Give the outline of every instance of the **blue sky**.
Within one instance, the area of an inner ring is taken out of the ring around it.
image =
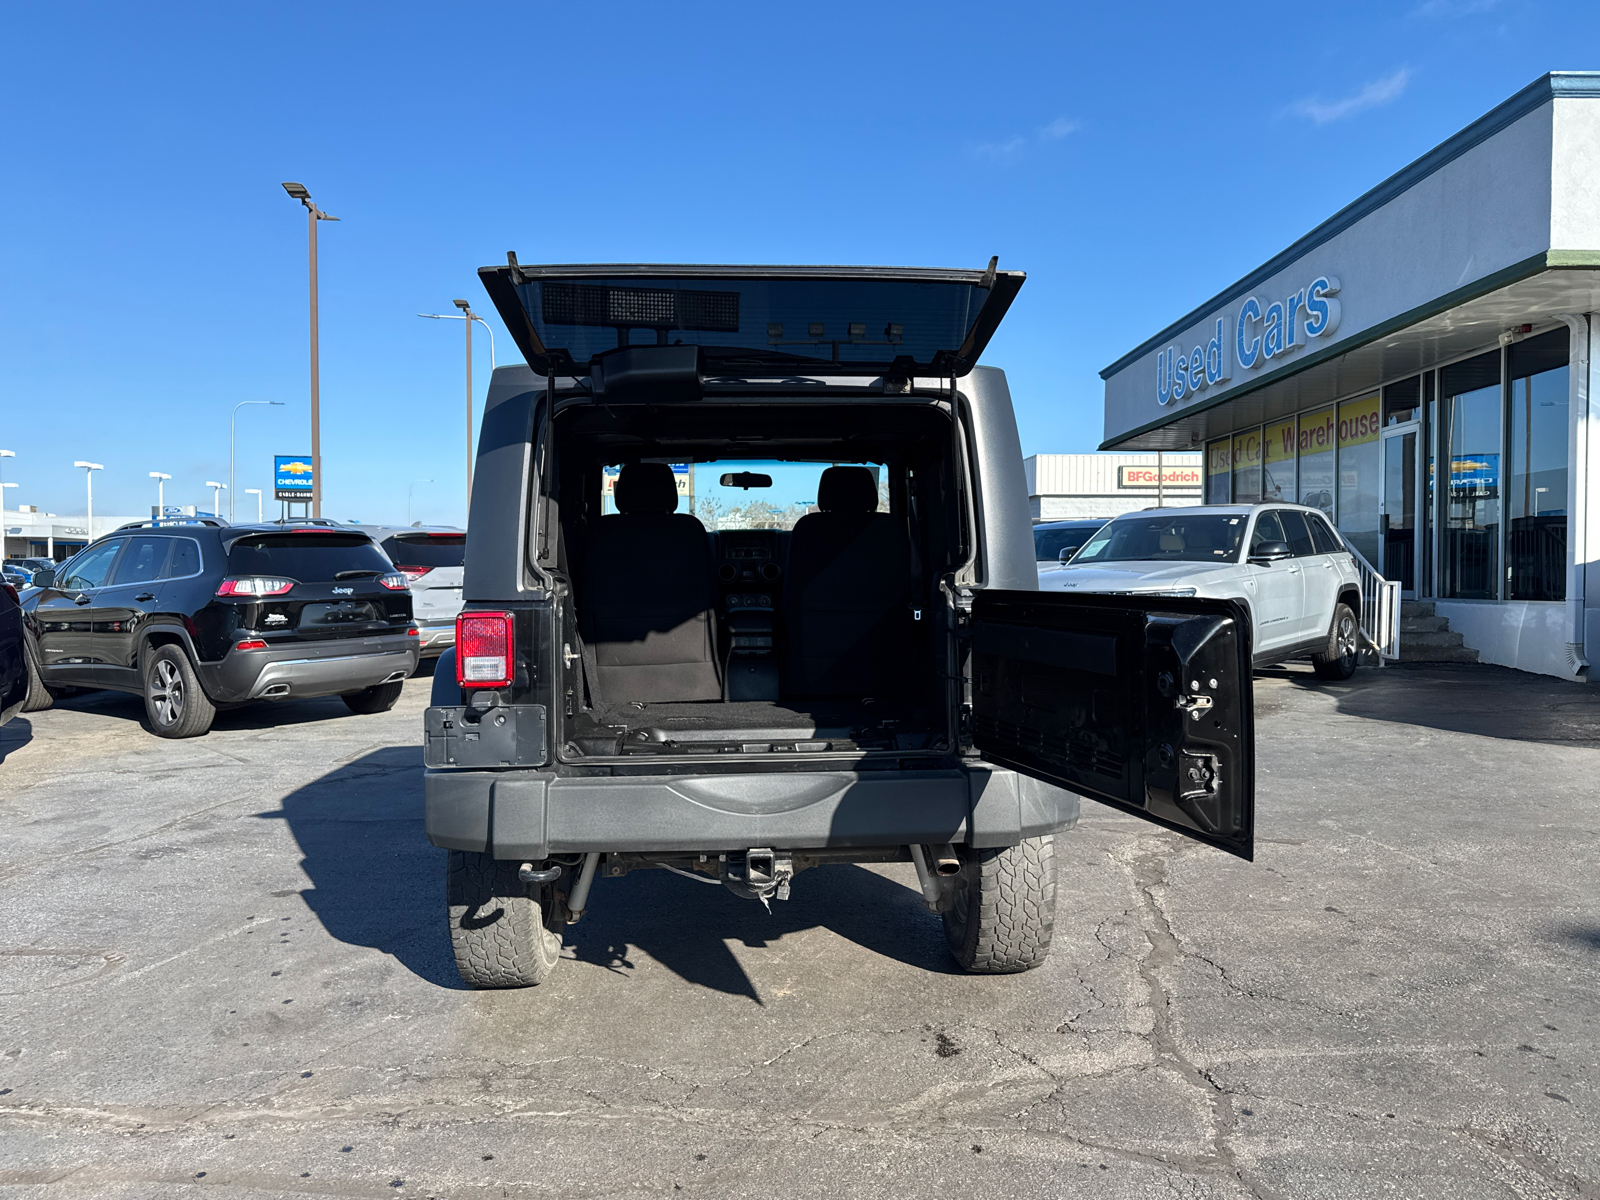
[[[209,504],[205,479],[227,479],[228,413],[239,399],[284,400],[240,412],[239,487],[270,487],[270,455],[308,450],[305,217],[278,184],[298,179],[340,223],[321,226],[324,513],[372,521],[413,518],[459,524],[465,511],[461,324],[417,319],[467,297],[494,322],[502,360],[516,354],[479,288],[474,269],[515,249],[523,262],[597,261],[867,263],[982,266],[992,253],[1030,278],[985,360],[1008,368],[1026,452],[1092,450],[1101,431],[1099,369],[1547,70],[1600,68],[1600,4],[1426,0],[1339,5],[812,4],[799,9],[747,5],[10,5],[0,54],[7,186],[0,190],[0,446],[18,453],[3,463],[7,503],[83,512],[82,457],[106,464],[95,480],[98,512],[135,513],[155,501],[149,470],[169,472],[168,502]],[[489,357],[477,338],[480,406]]]

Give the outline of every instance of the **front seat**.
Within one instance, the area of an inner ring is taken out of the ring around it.
[[[613,488],[617,514],[598,518],[586,544],[580,611],[580,633],[593,655],[596,676],[589,684],[597,702],[610,706],[631,702],[720,700],[712,617],[714,593],[708,534],[692,515],[676,514],[677,490],[672,468],[660,462],[623,465]]]
[[[896,516],[877,512],[878,490],[872,471],[860,466],[833,466],[824,471],[818,485],[817,512],[802,517],[792,531],[782,609],[786,632],[782,687],[786,695],[797,697],[886,696],[902,691],[912,668],[907,661],[911,634],[912,564],[910,540]]]

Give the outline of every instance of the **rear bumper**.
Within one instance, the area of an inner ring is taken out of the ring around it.
[[[774,773],[616,778],[567,778],[536,770],[429,770],[425,776],[425,829],[432,845],[488,853],[499,859],[540,860],[553,853],[600,852],[721,852],[751,848],[862,848],[953,842],[988,848],[1016,844],[1022,839],[1072,827],[1078,818],[1078,796],[1002,768],[976,766],[939,771]]]
[[[215,700],[232,703],[261,699],[307,698],[349,693],[392,680],[404,679],[414,672],[420,659],[415,639],[404,634],[303,643],[260,651],[231,651],[221,662],[200,665],[207,693]]]
[[[436,657],[455,645],[455,624],[453,619],[447,623],[439,624],[426,624],[418,622],[420,650],[422,658]]]

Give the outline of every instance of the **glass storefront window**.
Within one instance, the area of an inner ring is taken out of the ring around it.
[[[1299,420],[1298,444],[1299,448],[1298,471],[1299,503],[1320,509],[1331,520],[1334,510],[1336,422],[1334,409],[1330,408],[1305,414]]]
[[[1292,417],[1287,420],[1267,425],[1263,431],[1264,444],[1263,463],[1263,500],[1295,502],[1297,495],[1295,475],[1296,440],[1296,422]]]
[[[1508,361],[1511,395],[1507,473],[1507,597],[1516,600],[1556,601],[1565,599],[1567,547],[1567,456],[1569,423],[1568,330],[1562,329],[1510,346]]]
[[[1253,429],[1234,436],[1232,440],[1233,502],[1239,504],[1256,503],[1261,500],[1262,478],[1262,440],[1260,429]]]
[[[1231,500],[1231,477],[1232,473],[1231,440],[1227,438],[1208,443],[1206,450],[1205,504],[1228,504]]]
[[[1500,382],[1500,355],[1497,350],[1441,369],[1438,441],[1450,469],[1441,550],[1439,593],[1446,598],[1498,599],[1500,512],[1500,465],[1502,394]]]
[[[1378,515],[1380,403],[1378,395],[1374,394],[1338,405],[1338,491],[1337,524],[1343,538],[1371,563],[1378,561],[1379,524]]]

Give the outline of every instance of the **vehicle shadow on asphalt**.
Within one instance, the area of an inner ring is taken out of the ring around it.
[[[32,723],[26,718],[17,716],[0,728],[0,764],[3,764],[8,755],[24,747],[32,740],[33,728]]]
[[[808,929],[823,927],[869,950],[929,972],[954,973],[938,921],[926,912],[916,891],[860,866],[834,865],[803,872],[793,882],[791,900],[774,902],[771,915],[757,902],[738,898],[721,886],[699,883],[656,869],[596,880],[584,920],[567,928],[565,954],[612,971],[628,974],[636,965],[631,954],[641,952],[690,983],[762,1003],[756,987],[726,943],[733,938],[757,949]],[[262,819],[285,820],[303,855],[300,866],[312,884],[300,894],[328,933],[340,941],[381,951],[429,983],[456,990],[464,987],[454,967],[444,910],[444,852],[429,845],[424,834],[421,747],[397,746],[371,752],[284,796],[281,808],[255,814]]]
[[[1295,687],[1334,696],[1341,714],[1444,731],[1527,742],[1600,748],[1600,690],[1590,685],[1487,664],[1408,663],[1377,668],[1362,667],[1349,682],[1321,681],[1306,667],[1288,665],[1257,670],[1257,679],[1284,680]]]
[[[355,716],[338,696],[313,699],[250,703],[239,707],[219,710],[211,727],[214,732],[242,731],[250,732]],[[110,689],[81,692],[56,700],[53,706],[70,710],[96,713],[130,720],[149,731],[143,697]]]
[[[876,953],[930,973],[957,973],[945,945],[939,920],[928,913],[918,892],[861,866],[840,864],[811,869],[795,876],[789,901],[773,901],[771,914],[758,902],[737,897],[720,885],[709,886],[659,870],[641,870],[616,879],[597,878],[583,922],[566,929],[567,950],[579,961],[623,973],[636,967],[629,950],[639,950],[689,983],[762,1003],[757,988],[727,944],[732,939],[756,949],[774,946],[785,937],[819,926]]]
[[[381,951],[430,984],[458,990],[465,988],[455,970],[444,911],[444,852],[429,845],[423,832],[422,754],[420,746],[393,746],[369,753],[284,796],[281,809],[257,813],[258,818],[285,820],[303,855],[301,866],[312,885],[299,894],[329,934],[340,941]]]

